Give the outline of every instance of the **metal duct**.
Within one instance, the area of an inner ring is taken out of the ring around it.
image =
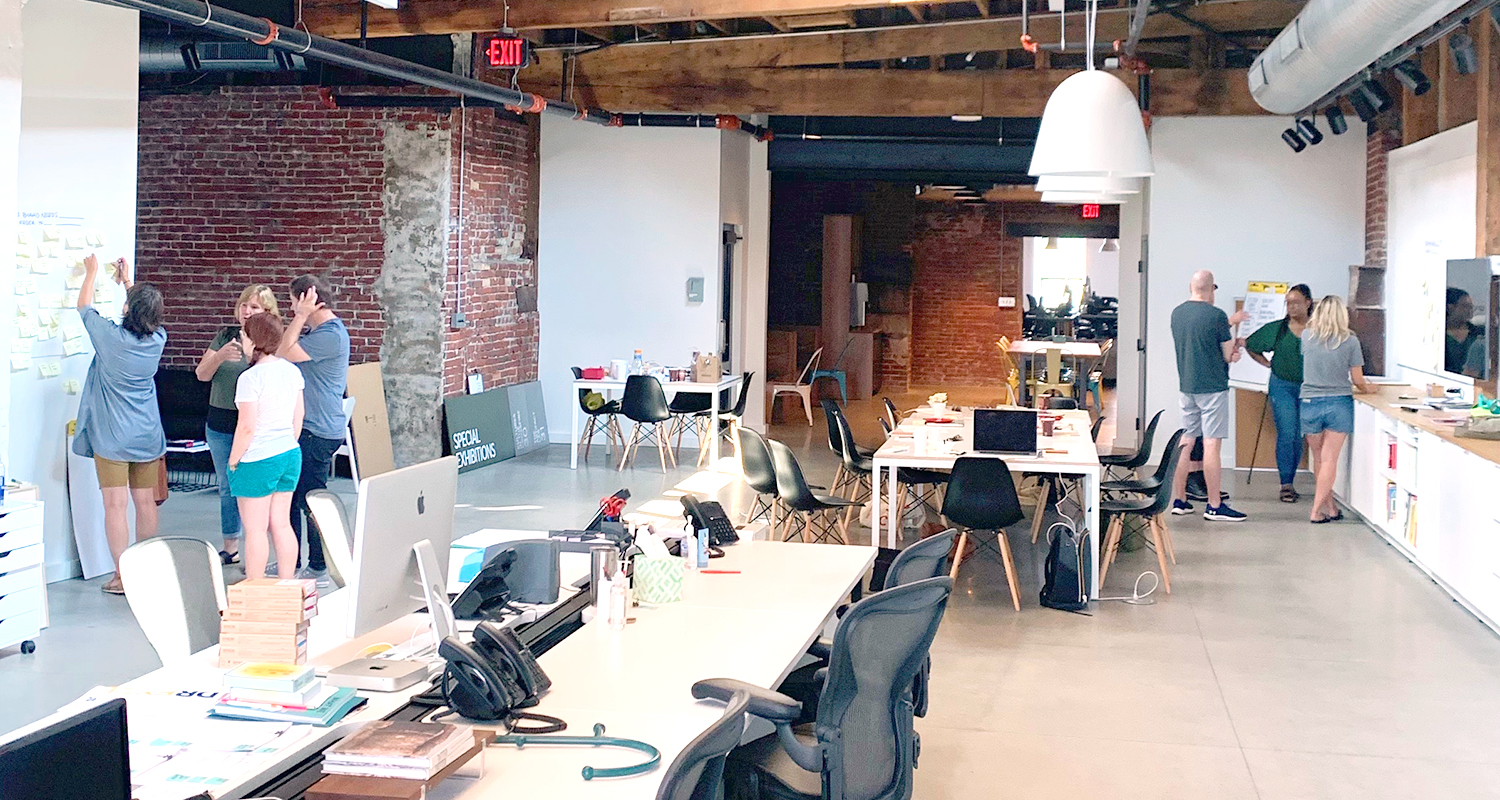
[[[140,73],[155,74],[185,72],[274,72],[306,69],[305,59],[301,56],[244,41],[197,41],[173,37],[142,37],[140,47]]]
[[[1466,0],[1310,0],[1299,14],[1254,61],[1248,73],[1249,88],[1257,103],[1274,114],[1298,114],[1382,56],[1465,4]]]

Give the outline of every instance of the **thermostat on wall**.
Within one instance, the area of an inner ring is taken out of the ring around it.
[[[687,302],[692,303],[701,303],[704,299],[704,291],[705,279],[702,277],[690,277],[687,281]]]

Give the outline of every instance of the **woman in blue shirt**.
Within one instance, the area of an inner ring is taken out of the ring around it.
[[[83,385],[73,447],[74,454],[94,459],[105,510],[105,534],[116,565],[116,575],[101,588],[107,593],[124,594],[118,573],[119,556],[129,544],[130,535],[126,513],[132,499],[136,510],[136,539],[141,540],[156,534],[158,521],[155,493],[159,469],[157,462],[165,453],[166,444],[159,414],[154,379],[168,334],[162,326],[164,314],[162,294],[152,283],[133,284],[129,266],[123,258],[115,261],[115,280],[127,288],[123,318],[118,326],[91,306],[99,265],[97,257],[91,254],[84,259],[85,274],[76,305],[95,352]]]

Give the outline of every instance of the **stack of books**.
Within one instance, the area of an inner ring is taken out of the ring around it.
[[[247,662],[305,663],[307,655],[307,634],[310,621],[316,614],[317,590],[315,581],[266,578],[243,581],[228,588],[228,606],[221,623],[219,650],[219,667],[230,668]]]
[[[324,755],[323,770],[325,774],[393,778],[426,781],[436,776],[452,763],[475,748],[477,744],[471,728],[449,724],[381,721],[372,724],[326,751]]]
[[[311,666],[281,663],[245,663],[226,673],[224,681],[226,690],[210,712],[213,716],[226,718],[290,722],[327,726],[337,721],[361,702],[352,689],[332,687],[317,679]]]

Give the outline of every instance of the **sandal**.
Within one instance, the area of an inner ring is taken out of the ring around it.
[[[1300,494],[1295,489],[1290,486],[1283,486],[1280,491],[1280,501],[1286,503],[1296,503],[1300,498]]]
[[[227,566],[239,563],[240,554],[239,552],[231,553],[222,549],[219,553],[220,558],[223,565]]]
[[[125,595],[123,585],[119,577],[117,576],[112,578],[101,586],[101,591],[108,594],[117,595]]]

